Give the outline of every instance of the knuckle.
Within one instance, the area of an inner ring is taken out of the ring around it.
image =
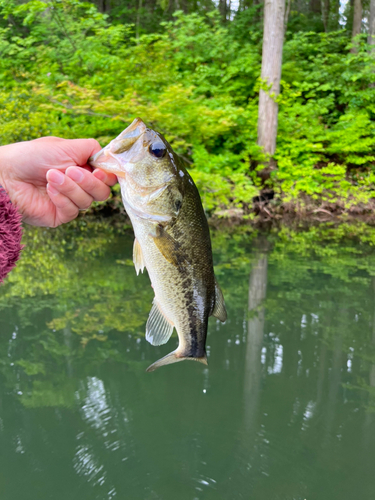
[[[103,190],[94,197],[95,201],[103,201],[107,200],[110,194],[110,189],[108,188],[104,190]]]
[[[68,178],[67,178],[64,183],[65,184],[61,187],[61,191],[65,196],[69,196],[75,193],[76,193],[79,188],[79,187],[72,179]]]
[[[83,180],[80,182],[80,186],[84,191],[89,192],[93,191],[96,187],[96,182],[95,184],[96,179],[94,178],[90,172],[85,171],[84,174]]]
[[[92,138],[89,139],[89,140],[93,147],[97,148],[101,148],[100,144],[99,143],[96,139]]]
[[[67,210],[71,209],[72,203],[70,199],[63,195],[60,198],[58,201],[57,205],[59,209],[63,210]]]

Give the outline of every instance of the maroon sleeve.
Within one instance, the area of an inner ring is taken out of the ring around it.
[[[21,216],[14,205],[13,205],[4,189],[0,185],[0,282],[1,284],[5,277],[14,266],[16,262],[19,258],[22,247],[21,242],[22,235]]]

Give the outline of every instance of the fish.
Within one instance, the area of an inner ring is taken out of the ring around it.
[[[214,316],[222,322],[226,322],[227,314],[223,294],[215,277],[209,228],[198,190],[180,158],[161,134],[147,127],[140,118],[136,118],[122,133],[88,160],[91,166],[116,174],[120,184],[123,203],[134,230],[133,260],[137,275],[147,269],[155,295],[146,326],[146,339],[154,346],[165,344],[171,336],[175,327],[179,341],[177,349],[150,365],[146,371],[151,372],[162,366],[185,360],[194,360],[207,365],[206,340],[209,316]]]

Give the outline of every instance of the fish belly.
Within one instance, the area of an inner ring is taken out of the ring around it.
[[[179,339],[179,351],[183,356],[198,357],[205,355],[205,344],[208,316],[207,301],[201,286],[196,285],[192,266],[187,266],[183,269],[174,266],[163,256],[154,242],[152,236],[154,229],[153,225],[134,216],[132,221],[135,235],[141,247],[144,262],[148,272],[155,295],[156,302],[164,316],[176,329]]]

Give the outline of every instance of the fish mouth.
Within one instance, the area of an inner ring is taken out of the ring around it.
[[[136,118],[123,132],[106,146],[88,159],[88,164],[95,168],[99,168],[109,173],[113,173],[118,176],[125,178],[126,170],[126,164],[129,163],[130,158],[127,158],[126,154],[144,133],[146,132],[147,128],[143,121],[139,118]]]

